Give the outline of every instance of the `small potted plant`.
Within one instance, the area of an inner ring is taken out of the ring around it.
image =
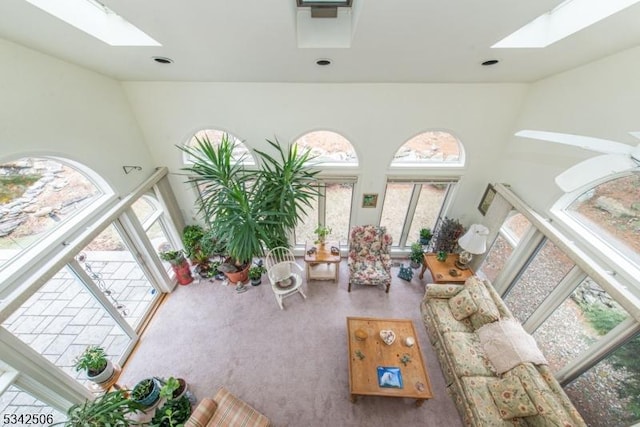
[[[436,255],[436,259],[441,262],[445,262],[447,260],[448,256],[448,252],[444,251],[438,251]]]
[[[187,257],[193,261],[197,253],[200,249],[202,239],[205,234],[204,229],[199,225],[188,225],[183,229],[182,240]]]
[[[318,237],[315,243],[320,243],[318,244],[323,245],[325,244],[326,238],[332,231],[333,230],[329,227],[318,225],[318,226],[314,231],[314,232],[317,236]]]
[[[186,285],[190,284],[193,280],[191,273],[189,264],[182,250],[169,250],[158,253],[161,259],[170,263],[178,281],[179,285]]]
[[[151,427],[178,427],[183,426],[191,414],[191,404],[189,400],[186,396],[179,397],[181,398],[167,400],[165,404],[161,407],[157,409],[149,425]]]
[[[101,384],[106,382],[114,375],[114,367],[111,361],[107,357],[103,347],[92,345],[86,348],[82,354],[75,359],[75,367],[76,371],[84,370],[88,379],[97,384]]]
[[[162,385],[159,393],[161,398],[170,399],[177,399],[183,396],[187,391],[187,384],[185,380],[181,378],[169,377],[168,379],[160,381]]]
[[[420,239],[420,244],[424,246],[429,244],[431,239],[433,235],[431,229],[429,228],[422,228],[419,233]]]
[[[140,404],[128,398],[125,390],[110,391],[92,400],[88,400],[81,404],[77,404],[70,407],[67,412],[68,420],[63,422],[53,424],[50,426],[61,425],[67,427],[90,426],[117,426],[126,427],[135,424],[128,416],[144,409]]]
[[[411,262],[410,264],[412,268],[419,268],[423,261],[423,252],[422,245],[418,242],[416,242],[411,245],[411,249],[410,258]]]
[[[160,386],[158,381],[154,378],[146,378],[137,383],[134,387],[131,393],[131,398],[147,409],[155,404],[156,404],[160,397]]]
[[[261,265],[253,265],[249,270],[249,280],[250,278],[252,286],[257,286],[261,284],[261,279],[262,275],[266,272],[266,269]]]

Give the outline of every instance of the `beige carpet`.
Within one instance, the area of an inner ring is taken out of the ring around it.
[[[396,278],[398,268],[392,269],[393,281],[388,295],[381,288],[357,286],[347,293],[347,267],[342,261],[340,283],[314,281],[303,285],[307,300],[296,294],[284,300],[285,309],[280,311],[265,275],[262,286],[251,287],[244,294],[236,294],[233,287],[205,281],[178,288],[162,305],[141,339],[138,347],[125,366],[119,383],[131,387],[140,379],[150,376],[178,376],[186,379],[197,399],[214,394],[223,385],[270,418],[274,426],[427,426],[442,427],[462,425],[458,413],[445,390],[443,377],[436,357],[428,340],[419,309],[428,275],[421,281],[415,276],[411,283]],[[414,400],[376,397],[362,397],[353,405],[349,399],[346,316],[406,318],[413,319],[431,379],[435,397],[417,408]]]

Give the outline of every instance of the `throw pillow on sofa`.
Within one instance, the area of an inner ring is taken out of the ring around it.
[[[474,328],[477,329],[488,323],[496,322],[500,317],[500,313],[491,296],[485,287],[484,283],[474,276],[471,276],[465,283],[465,289],[468,290],[477,306],[477,311],[470,316],[470,320]]]
[[[451,310],[452,314],[456,320],[461,320],[466,318],[470,316],[478,310],[477,306],[468,290],[465,289],[457,294],[457,295],[449,299],[448,303]]]
[[[518,377],[512,377],[499,380],[488,384],[489,391],[499,411],[501,418],[506,419],[510,419],[531,416],[538,414],[537,409],[529,397]]]
[[[450,298],[458,294],[461,290],[465,289],[463,285],[449,284],[429,284],[426,289],[426,296],[433,298],[440,298],[445,299]]]

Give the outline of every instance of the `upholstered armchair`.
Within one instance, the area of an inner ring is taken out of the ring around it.
[[[350,292],[352,284],[363,285],[381,285],[385,286],[385,292],[388,293],[391,281],[391,275],[390,271],[391,267],[390,249],[392,242],[392,236],[386,232],[386,228],[372,225],[365,225],[363,226],[356,226],[351,229],[348,259],[349,275],[348,291]]]

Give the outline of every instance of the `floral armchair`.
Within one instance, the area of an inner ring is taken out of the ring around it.
[[[393,240],[390,234],[386,233],[386,228],[372,225],[365,225],[363,226],[356,226],[351,229],[350,236],[350,242],[348,258],[349,278],[348,290],[350,293],[352,284],[365,285],[381,285],[385,286],[385,292],[388,293],[391,281],[391,275],[390,271],[391,267],[390,248]]]

